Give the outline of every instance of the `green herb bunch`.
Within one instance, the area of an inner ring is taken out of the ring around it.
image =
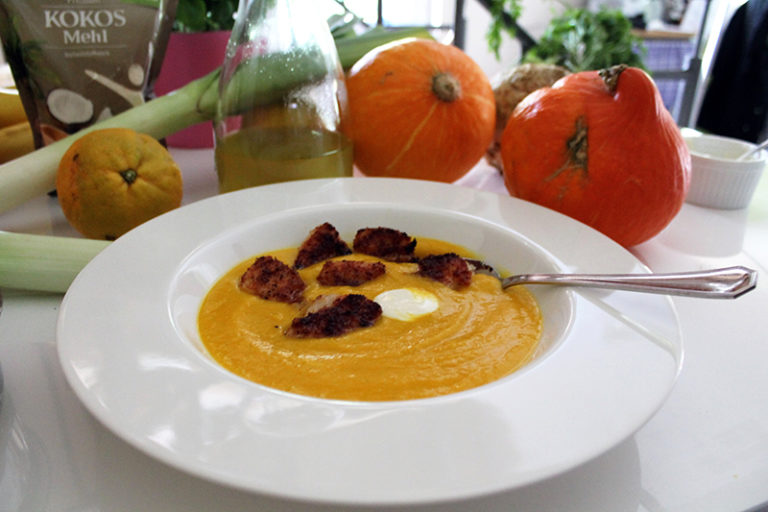
[[[486,36],[488,45],[498,60],[503,32],[511,37],[515,37],[516,33],[514,28],[510,24],[506,23],[504,18],[508,16],[510,20],[516,21],[519,17],[522,11],[522,5],[521,0],[489,0],[487,3],[488,10],[491,15],[491,21]]]
[[[604,9],[594,12],[585,9],[571,8],[552,20],[537,44],[523,56],[522,62],[543,62],[560,65],[573,72],[606,68],[618,64],[622,64],[647,69],[643,61],[646,51],[641,39],[632,33],[632,25],[628,18],[619,10]]]
[[[238,8],[238,0],[178,0],[175,20],[173,26],[173,32],[200,32],[226,30],[231,30],[234,23],[235,14]]]

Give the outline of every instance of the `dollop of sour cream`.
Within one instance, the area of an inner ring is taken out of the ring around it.
[[[374,299],[381,307],[383,316],[394,319],[404,321],[411,321],[431,313],[438,309],[439,305],[437,298],[433,293],[422,289],[414,288],[399,288],[380,293]]]

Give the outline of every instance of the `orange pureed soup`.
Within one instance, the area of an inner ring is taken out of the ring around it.
[[[352,254],[334,259],[380,261],[386,265],[386,274],[359,286],[323,286],[315,281],[324,261],[298,271],[307,286],[303,296],[309,301],[321,294],[362,294],[371,299],[388,290],[406,289],[437,298],[437,310],[406,320],[382,316],[372,325],[337,337],[317,338],[293,338],[283,334],[293,319],[302,314],[300,305],[266,300],[240,290],[238,286],[239,278],[254,260],[250,258],[229,271],[212,288],[204,299],[198,316],[198,327],[203,342],[210,355],[227,370],[260,384],[289,392],[323,398],[362,401],[403,400],[438,396],[465,390],[489,383],[514,372],[530,360],[541,336],[542,324],[541,312],[532,294],[523,285],[502,290],[497,278],[475,273],[469,286],[458,290],[414,273],[414,263],[395,263],[362,254]],[[466,256],[473,256],[466,249],[443,241],[418,238],[416,256],[453,252]],[[291,266],[296,256],[297,249],[284,249],[267,253]]]

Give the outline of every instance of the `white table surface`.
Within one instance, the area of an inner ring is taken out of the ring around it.
[[[768,178],[764,178],[749,210],[723,211],[686,205],[666,231],[632,251],[655,271],[693,270],[739,264],[759,270],[758,289],[734,301],[674,298],[684,338],[685,360],[678,382],[660,411],[632,437],[599,457],[575,469],[528,487],[464,502],[413,507],[408,510],[441,511],[567,511],[571,512],[670,511],[725,511],[768,510],[768,274]],[[281,511],[348,510],[342,507],[320,506],[250,494],[219,486],[172,469],[129,446],[98,423],[79,402],[65,381],[56,356],[55,326],[62,295],[4,289],[0,321],[0,363],[4,378],[0,416],[0,512],[218,511]],[[40,197],[0,216],[0,230],[77,236],[64,220],[54,198]],[[213,194],[215,184],[212,151],[171,149],[185,176],[185,203]],[[460,184],[505,193],[497,172],[480,163]]]

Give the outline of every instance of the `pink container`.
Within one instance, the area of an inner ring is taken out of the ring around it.
[[[162,67],[155,84],[155,92],[158,97],[175,90],[221,66],[230,34],[229,30],[197,33],[171,33],[168,43]],[[169,146],[184,148],[210,148],[214,147],[213,127],[211,121],[192,126],[165,138]]]

